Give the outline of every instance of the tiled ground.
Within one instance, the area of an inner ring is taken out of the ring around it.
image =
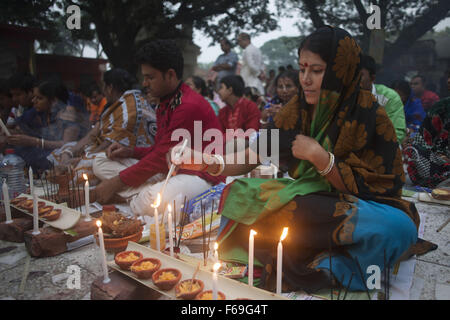
[[[90,299],[90,285],[97,275],[101,275],[101,268],[97,245],[91,244],[56,257],[36,259],[30,258],[23,244],[0,241],[0,299],[53,299],[57,300],[64,299]],[[450,215],[450,207],[418,202],[417,207],[421,214],[424,227],[424,239],[429,240],[439,245],[437,250],[417,258],[412,286],[410,292],[410,299],[433,300],[450,299],[450,224],[440,232],[435,232],[440,227]],[[68,268],[71,264],[79,267],[81,276],[80,287],[71,289],[74,284],[69,277]],[[24,273],[28,269],[26,280],[24,282]],[[108,260],[112,260],[113,256],[109,253]]]

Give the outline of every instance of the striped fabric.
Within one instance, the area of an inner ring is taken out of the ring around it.
[[[143,118],[143,113],[151,108],[144,98],[139,90],[130,90],[125,92],[122,96],[103,113],[100,120],[100,125],[101,129],[99,135],[97,136],[96,143],[99,144],[106,140],[112,143],[117,142],[127,146],[131,146],[146,147],[151,145],[151,139],[145,125],[146,124]]]

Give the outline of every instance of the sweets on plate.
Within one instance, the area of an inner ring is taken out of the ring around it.
[[[166,269],[161,269],[154,273],[153,272],[152,278],[153,282],[156,286],[162,290],[169,290],[173,288],[178,282],[181,278],[181,273],[178,269],[172,268],[164,268]]]
[[[131,265],[135,262],[141,259],[143,259],[143,254],[137,251],[124,251],[119,253],[115,256],[115,262],[121,269],[126,270],[130,270]]]
[[[212,290],[209,290],[201,292],[196,296],[195,300],[211,300],[213,299],[213,295]],[[225,294],[220,291],[218,291],[218,300],[225,300],[226,298]]]
[[[158,270],[161,266],[161,262],[159,259],[153,258],[144,258],[139,260],[138,260],[133,263],[130,268],[131,272],[132,272],[137,275],[138,278],[143,279],[147,279],[151,278],[152,274]]]

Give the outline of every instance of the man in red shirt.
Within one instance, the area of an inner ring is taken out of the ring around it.
[[[154,97],[160,98],[160,103],[156,110],[157,122],[157,131],[154,145],[148,148],[128,148],[117,143],[111,144],[106,153],[107,158],[100,158],[94,162],[94,173],[103,181],[96,187],[96,200],[101,203],[109,203],[117,193],[121,198],[129,198],[136,195],[130,203],[133,212],[139,214],[153,214],[153,210],[150,206],[155,200],[162,187],[164,181],[155,184],[154,177],[158,175],[164,179],[168,172],[168,164],[165,156],[171,148],[179,144],[183,138],[172,139],[172,133],[177,129],[184,129],[189,132],[191,141],[200,138],[202,151],[211,142],[203,140],[199,135],[210,129],[220,130],[220,125],[210,105],[204,98],[182,82],[184,62],[182,53],[172,40],[158,40],[147,44],[137,53],[137,61],[140,65],[143,78],[143,87]],[[179,194],[185,195],[189,199],[203,192],[217,183],[224,181],[223,177],[215,177],[203,172],[180,170],[176,176],[170,178],[165,190],[163,199],[166,203]],[[201,124],[201,131],[194,137],[194,121],[197,128]],[[130,166],[124,164],[130,164],[129,158],[133,158],[134,164]],[[188,142],[187,147],[193,148]]]
[[[432,107],[435,103],[439,101],[439,96],[435,93],[431,91],[425,89],[425,79],[422,75],[418,75],[411,79],[411,88],[416,98],[419,98],[425,111]]]
[[[222,130],[225,134],[226,129],[242,129],[246,131],[249,129],[259,130],[260,126],[261,113],[255,103],[243,97],[245,87],[243,79],[239,76],[231,75],[223,78],[220,83],[220,88],[218,93],[222,101],[226,102],[226,106],[220,109],[218,117],[222,126]]]

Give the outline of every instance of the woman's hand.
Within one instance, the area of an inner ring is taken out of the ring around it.
[[[12,135],[7,138],[7,140],[8,144],[18,146],[34,146],[34,147],[38,146],[40,142],[39,138],[28,136],[26,135],[18,134],[16,135]]]
[[[280,104],[275,104],[271,106],[270,110],[270,114],[272,117],[276,115],[280,110],[282,107],[282,105]]]
[[[263,109],[261,113],[261,120],[267,122],[270,115],[270,109],[272,108],[265,108],[267,109]]]
[[[315,160],[319,154],[327,153],[319,143],[314,139],[310,137],[300,134],[295,137],[297,138],[292,142],[292,146],[291,148],[293,156],[298,159],[303,160],[311,161],[314,165]]]
[[[124,146],[116,142],[114,142],[114,143],[110,145],[106,151],[106,154],[108,158],[114,161],[114,160],[126,158],[130,158],[133,156],[134,152],[134,148]]]

